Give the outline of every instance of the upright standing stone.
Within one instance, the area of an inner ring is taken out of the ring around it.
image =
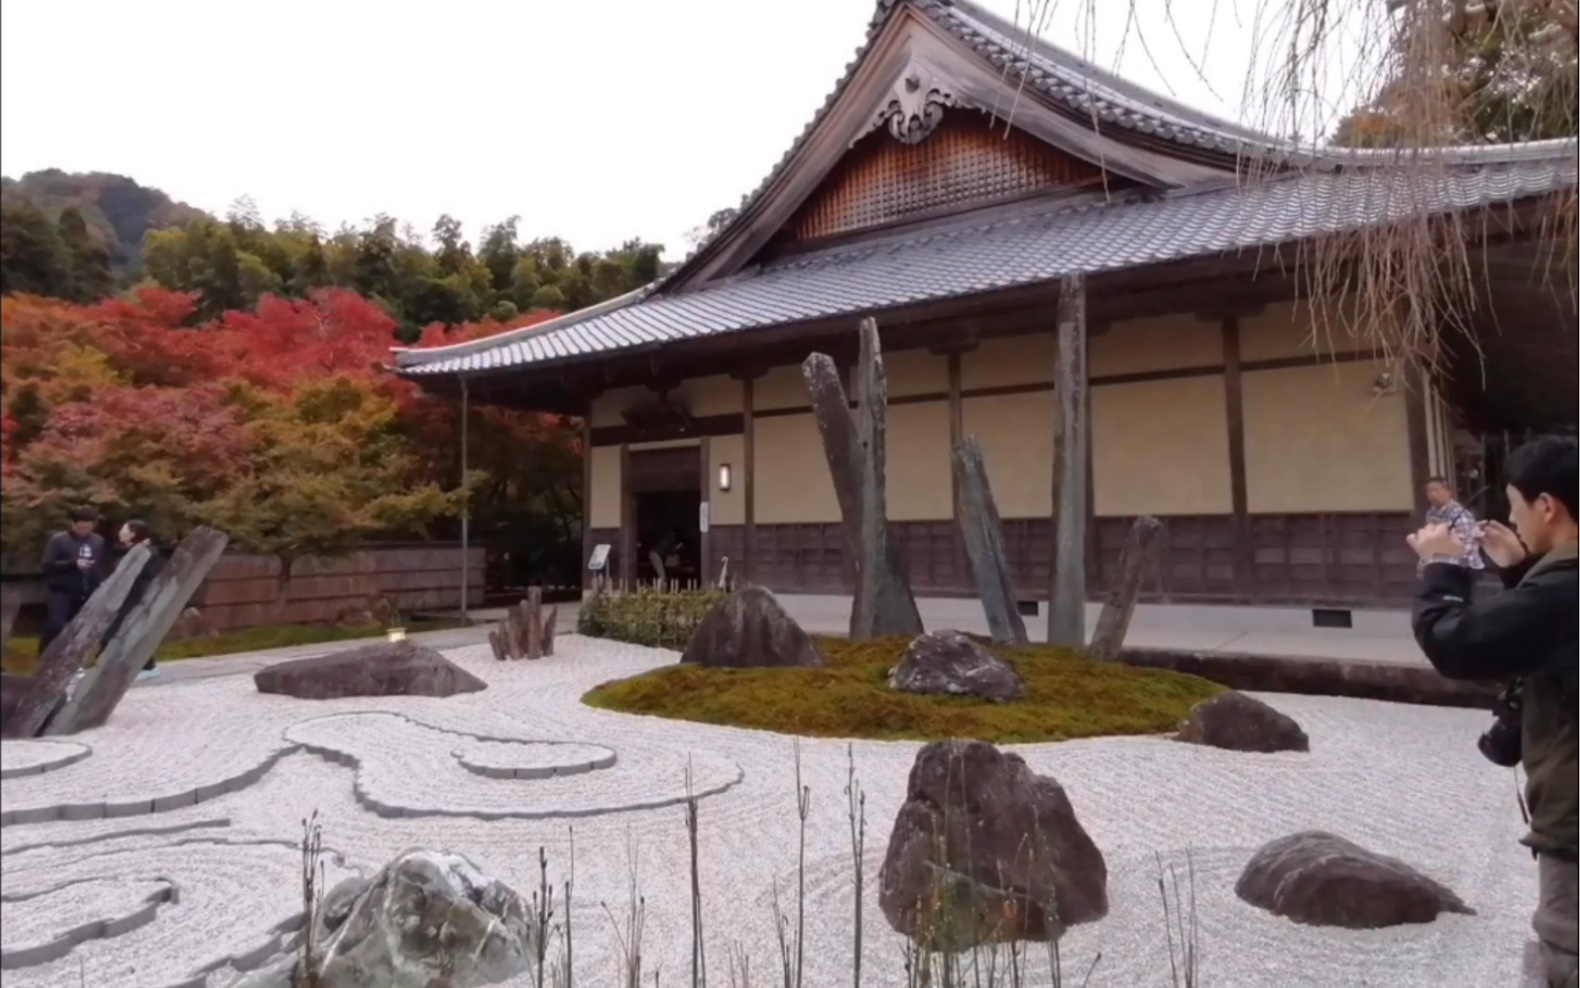
[[[1118,572],[1100,613],[1088,655],[1092,660],[1111,661],[1118,657],[1126,637],[1143,578],[1156,556],[1162,523],[1152,516],[1140,516],[1134,521],[1120,556]]]
[[[977,592],[983,606],[992,641],[996,644],[1029,644],[1028,634],[1017,604],[1017,597],[1003,542],[1001,521],[987,476],[981,447],[974,435],[963,438],[953,451],[953,465],[960,497],[958,524],[970,564]]]
[[[0,650],[4,649],[11,639],[15,620],[21,605],[21,593],[0,592]]]
[[[145,543],[134,547],[124,556],[115,570],[94,592],[77,616],[40,656],[37,672],[5,726],[4,736],[10,738],[29,738],[37,736],[50,716],[64,701],[74,678],[91,656],[112,624],[139,574],[150,559],[151,551]]]
[[[851,637],[858,640],[888,635],[918,635],[922,630],[920,615],[888,529],[884,467],[886,439],[886,385],[875,323],[868,319],[861,323],[862,338],[858,370],[863,399],[854,417],[833,359],[824,354],[812,353],[803,364],[803,371],[840,507],[847,550],[858,571],[850,630]]]
[[[165,638],[226,547],[229,538],[223,533],[209,527],[199,527],[181,541],[168,563],[150,583],[143,596],[102,651],[96,666],[88,671],[74,694],[49,722],[48,735],[68,734],[103,725]]]
[[[1053,451],[1053,555],[1049,596],[1048,643],[1073,648],[1085,646],[1085,560],[1088,447],[1085,302],[1084,279],[1076,274],[1062,279],[1057,308],[1057,358],[1055,370],[1056,416]]]

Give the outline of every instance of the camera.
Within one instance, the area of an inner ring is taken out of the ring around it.
[[[1493,703],[1494,724],[1477,739],[1477,747],[1488,760],[1501,767],[1513,767],[1519,764],[1522,756],[1522,706],[1523,680],[1515,679],[1503,690]]]

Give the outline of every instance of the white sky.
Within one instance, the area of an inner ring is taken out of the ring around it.
[[[873,0],[458,0],[404,5],[366,0],[278,0],[264,5],[223,0],[6,0],[0,7],[0,172],[13,177],[45,167],[121,173],[216,214],[247,193],[270,221],[298,209],[332,227],[386,211],[427,231],[442,212],[461,218],[474,240],[482,225],[519,213],[523,238],[559,234],[581,250],[611,247],[632,236],[663,242],[672,260],[688,250],[683,234],[758,184],[811,117],[863,39]],[[1145,52],[1121,0],[1097,0],[1094,23],[1083,0],[1058,0],[1043,36],[1209,113],[1240,119],[1251,53],[1267,49],[1267,0],[1176,0],[1176,24],[1169,25],[1167,0],[1136,0]],[[1017,0],[984,0],[1001,15],[1015,16]]]

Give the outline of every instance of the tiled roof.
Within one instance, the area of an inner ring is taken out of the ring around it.
[[[1023,72],[1027,85],[1084,118],[1095,118],[1099,126],[1117,127],[1193,150],[1204,150],[1240,159],[1255,159],[1267,165],[1323,170],[1371,166],[1397,161],[1403,152],[1386,149],[1351,149],[1299,144],[1194,110],[1097,67],[1076,54],[1057,47],[968,0],[878,0],[867,35],[828,96],[768,175],[740,202],[738,224],[788,167],[845,91],[872,44],[894,11],[905,3],[931,19],[1019,83]],[[1436,162],[1468,164],[1550,157],[1564,142],[1540,142],[1518,145],[1470,146],[1433,149],[1430,153]],[[694,248],[691,257],[696,257],[734,230],[731,222]],[[660,291],[684,275],[689,265],[684,262],[656,285]]]
[[[1546,156],[1472,168],[1296,173],[1235,186],[1179,191],[1148,200],[1068,203],[991,222],[964,223],[803,255],[757,268],[722,283],[672,295],[635,293],[559,320],[471,344],[396,353],[400,373],[412,376],[483,373],[537,364],[578,362],[622,351],[1055,280],[1070,273],[1094,273],[1287,243],[1418,214],[1500,203],[1552,192],[1576,184],[1575,144],[1549,148]]]

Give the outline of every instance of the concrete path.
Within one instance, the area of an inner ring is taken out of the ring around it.
[[[1356,612],[1355,629],[1300,628],[1297,621],[1310,613],[1291,609],[1261,609],[1167,605],[1142,605],[1138,606],[1126,643],[1132,647],[1203,652],[1223,652],[1282,657],[1295,661],[1319,659],[1425,665],[1425,660],[1408,634],[1408,616],[1400,612]],[[329,654],[369,643],[364,639],[162,663],[160,677],[139,684],[149,686],[229,675],[250,675],[265,666],[288,660]],[[848,626],[849,598],[836,596],[786,595],[780,598],[792,616],[813,634],[842,634]],[[925,599],[919,602],[925,625],[931,629],[950,627],[985,635],[987,628],[979,603],[964,599]],[[484,643],[491,624],[503,618],[503,608],[472,611],[476,626],[414,634],[411,638],[441,651]],[[560,603],[559,628],[575,629],[579,603]],[[1026,616],[1028,630],[1034,640],[1043,633],[1045,618]],[[1087,628],[1094,629],[1100,606],[1088,606]]]

